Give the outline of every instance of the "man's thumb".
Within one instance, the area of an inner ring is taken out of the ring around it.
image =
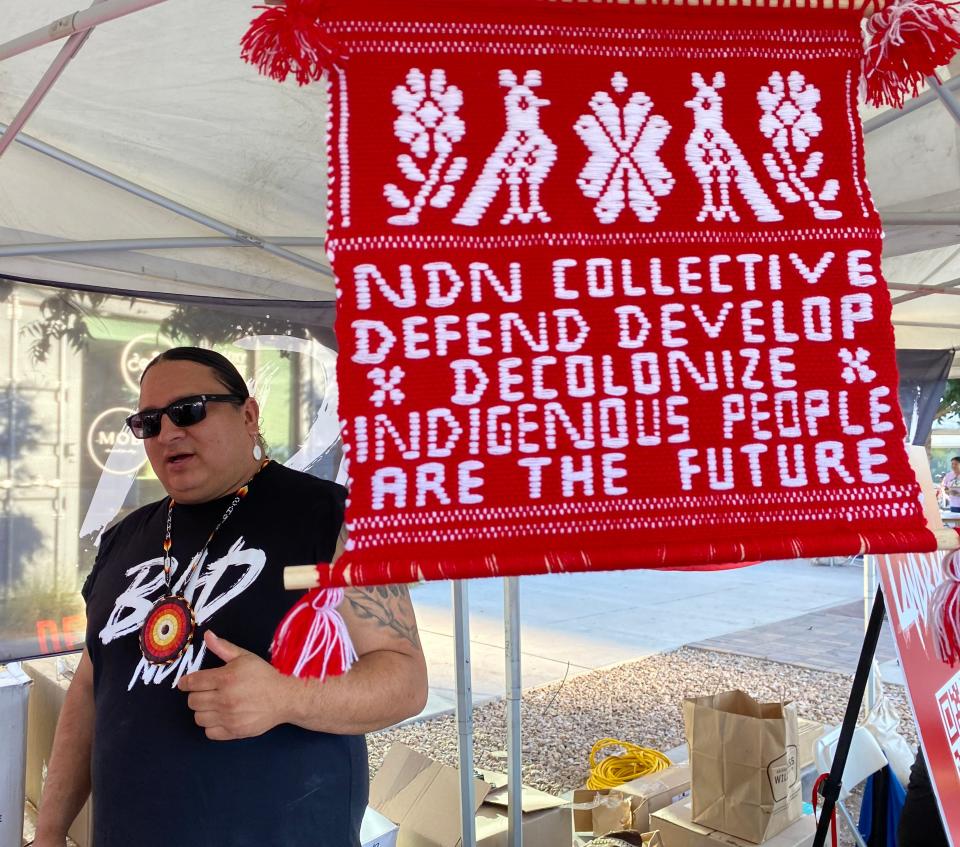
[[[217,636],[212,631],[208,630],[204,636],[204,641],[207,647],[219,658],[225,662],[230,662],[248,653],[249,652],[226,640]]]

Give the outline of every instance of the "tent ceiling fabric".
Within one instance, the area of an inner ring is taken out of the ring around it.
[[[264,237],[323,237],[326,211],[325,96],[323,86],[276,85],[239,60],[238,42],[251,18],[251,3],[170,0],[159,5],[101,26],[74,59],[24,129],[27,134],[234,227]],[[883,271],[893,285],[943,285],[960,280],[960,129],[937,99],[867,134],[867,171],[878,207],[897,224],[888,228]],[[50,241],[214,236],[216,232],[21,146],[14,144],[0,160],[0,246]],[[332,299],[332,278],[251,247],[123,252],[92,252],[41,257],[0,258],[0,273],[154,291],[300,299]],[[915,297],[912,292],[894,289],[897,346],[923,348],[960,346],[960,296],[945,294]],[[58,42],[0,63],[0,122],[10,122],[64,42]],[[5,0],[2,40],[12,39],[80,8],[77,0]],[[320,248],[296,246],[294,252],[327,263]],[[908,225],[910,213],[943,213],[934,220]],[[960,63],[944,72],[955,76]],[[865,108],[864,118],[879,114]]]
[[[323,237],[326,213],[325,94],[323,86],[280,87],[240,61],[238,42],[249,23],[252,3],[171,0],[97,28],[23,129],[28,135],[234,227],[261,236]],[[0,160],[0,226],[29,233],[25,239],[0,238],[0,244],[56,240],[213,236],[217,233],[15,143]],[[165,290],[214,287],[219,294],[329,300],[333,295],[332,278],[252,248],[243,247],[204,251],[152,251],[145,256],[177,261],[177,266],[160,263],[149,266],[144,288],[163,288],[163,268],[176,269],[175,285]],[[9,123],[63,45],[61,40],[0,63],[0,122]],[[11,39],[82,7],[82,0],[5,0],[0,40]],[[88,277],[91,261],[102,258],[104,269],[114,273],[117,256],[88,254],[76,269],[61,257],[54,264],[62,281],[72,282],[74,271]],[[0,259],[0,272],[23,274],[31,259]],[[298,252],[327,264],[322,250],[294,248]],[[211,269],[240,273],[235,286]],[[35,263],[50,268],[49,258]]]

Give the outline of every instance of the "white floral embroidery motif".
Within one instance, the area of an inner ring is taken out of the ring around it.
[[[809,181],[817,178],[824,159],[823,152],[812,150],[801,165],[800,158],[809,148],[812,140],[820,135],[823,129],[822,120],[815,110],[822,97],[818,88],[807,82],[801,72],[793,71],[788,75],[786,85],[780,72],[774,71],[769,78],[768,84],[758,91],[757,100],[763,112],[760,122],[760,129],[764,136],[771,140],[775,153],[764,153],[763,161],[781,196],[788,203],[806,202],[817,219],[835,219],[842,216],[842,211],[822,208],[820,202],[832,202],[839,192],[839,182],[835,179],[827,179],[818,195],[810,186]]]
[[[578,184],[586,197],[599,200],[593,209],[601,223],[612,224],[617,220],[628,204],[641,222],[653,222],[659,213],[660,207],[654,198],[669,195],[675,184],[675,179],[657,155],[671,129],[670,124],[660,115],[651,115],[654,102],[643,92],[634,92],[621,108],[606,91],[597,91],[589,102],[594,113],[581,116],[574,128],[591,154],[578,179]],[[617,95],[623,95],[629,85],[627,77],[620,70],[612,77],[611,84]]]
[[[839,357],[845,365],[842,372],[842,378],[846,383],[851,384],[859,380],[864,383],[871,383],[878,374],[867,364],[870,358],[870,352],[864,348],[860,347],[855,352],[845,348],[839,350]]]
[[[692,82],[697,91],[694,99],[684,102],[694,113],[694,127],[685,147],[687,161],[701,185],[704,195],[704,202],[697,219],[699,223],[711,217],[718,222],[728,218],[735,222],[741,220],[731,204],[731,182],[735,185],[760,222],[782,221],[782,216],[762,188],[741,151],[723,125],[723,104],[718,92],[725,84],[724,73],[717,72],[708,86],[701,74],[692,73]]]
[[[541,73],[536,70],[526,71],[522,84],[510,70],[501,70],[499,76],[500,85],[509,89],[505,101],[507,129],[504,135],[487,161],[481,174],[453,223],[465,226],[477,226],[505,183],[509,188],[509,206],[500,223],[506,225],[515,219],[527,224],[536,219],[547,224],[551,220],[540,202],[540,187],[557,160],[557,146],[540,127],[540,109],[551,102],[536,96],[533,90],[542,84]],[[521,188],[527,186],[528,202],[523,205]]]
[[[409,181],[421,186],[412,200],[397,184],[389,183],[384,186],[384,195],[392,207],[408,211],[388,218],[389,223],[400,226],[417,225],[422,210],[428,202],[435,208],[447,208],[453,197],[455,184],[462,178],[467,166],[467,158],[460,156],[451,158],[454,145],[464,137],[465,125],[458,113],[463,104],[463,92],[454,85],[448,85],[444,69],[435,69],[430,72],[429,89],[424,73],[414,67],[407,73],[406,84],[394,88],[392,100],[400,113],[393,125],[397,139],[409,146],[413,155],[405,153],[398,156],[397,163],[400,170]]]

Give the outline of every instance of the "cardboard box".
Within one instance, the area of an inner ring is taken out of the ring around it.
[[[48,763],[50,758],[57,722],[80,656],[42,659],[24,663],[23,668],[33,681],[29,704],[27,747],[26,796],[30,802],[39,807]],[[69,829],[69,837],[80,847],[92,847],[92,800],[88,800]]]
[[[651,813],[668,806],[688,796],[690,792],[690,769],[687,763],[672,766],[663,771],[631,781],[615,789],[597,791],[588,789],[579,789],[574,792],[574,829],[579,832],[591,832],[598,836],[617,829],[631,829],[641,832],[651,831],[650,820]]]
[[[24,780],[27,755],[27,736],[28,702],[30,694],[31,680],[16,664],[0,665],[0,765],[0,847],[21,847],[22,842],[24,815]]]
[[[361,847],[396,847],[398,828],[394,823],[372,808],[368,806],[363,817],[360,834]]]
[[[815,761],[814,753],[816,741],[823,736],[826,727],[819,722],[798,718],[799,742],[799,764],[801,771],[814,765]]]
[[[397,847],[456,847],[460,842],[460,776],[456,769],[443,765],[401,744],[393,744],[370,786],[370,806],[398,825]],[[562,799],[527,787],[522,787],[522,833],[525,847],[565,847],[572,842],[572,814]],[[475,779],[477,847],[507,847],[508,826],[506,776],[484,772],[484,780]]]
[[[721,832],[710,830],[692,821],[691,799],[687,798],[677,803],[653,813],[651,817],[651,826],[660,832],[665,847],[758,847],[758,845]],[[759,847],[812,847],[816,829],[813,815],[804,815],[797,821],[776,835],[762,843]]]

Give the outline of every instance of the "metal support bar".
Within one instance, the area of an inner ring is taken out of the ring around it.
[[[52,63],[0,138],[0,158],[29,118],[38,107],[50,89],[58,79],[71,60],[82,47],[93,30],[90,29],[70,36],[65,43]],[[93,5],[99,5],[106,0],[93,0]]]
[[[935,73],[927,78],[928,83],[943,105],[959,125],[960,123],[960,103],[955,97],[952,91],[943,84],[938,75]]]
[[[841,790],[842,778],[858,719],[870,671],[881,631],[885,610],[883,594],[878,590],[875,598],[852,687],[851,694],[848,702],[830,772],[822,790],[824,801],[812,847],[824,847],[833,812]]]
[[[960,213],[954,212],[885,212],[881,211],[880,216],[885,227],[904,226],[916,226],[920,227],[937,226],[960,226]]]
[[[895,327],[898,326],[937,329],[943,329],[956,331],[960,332],[960,323],[917,322],[913,321],[903,321],[895,319],[892,322]]]
[[[161,3],[166,0],[106,0],[88,9],[79,11],[62,17],[45,26],[12,40],[0,44],[0,61],[7,59],[48,43],[89,30],[101,24]]]
[[[329,277],[333,276],[332,271],[324,265],[309,258],[281,247],[270,244],[258,236],[238,229],[178,202],[145,188],[21,132],[15,140],[30,149],[48,156],[77,170],[195,222],[208,227],[246,245],[259,248],[270,254]],[[7,130],[7,125],[0,123],[0,129]]]
[[[508,769],[508,847],[522,847],[522,742],[521,719],[522,685],[520,631],[519,577],[504,578],[505,663],[506,668],[506,714]]]
[[[888,282],[887,286],[892,291],[916,292],[921,296],[936,295],[940,294],[952,296],[960,296],[960,291],[955,287],[945,288],[941,286],[929,286]],[[899,297],[894,303],[895,304],[903,301]]]
[[[847,824],[851,834],[858,847],[868,847],[857,827],[844,803],[838,800],[837,806],[840,812]]]
[[[452,585],[452,598],[453,602],[456,680],[456,699],[455,715],[458,731],[458,743],[460,792],[461,847],[476,847],[476,836],[474,772],[472,679],[470,657],[469,601],[467,583],[462,580],[453,580]]]
[[[864,133],[867,134],[890,124],[937,99],[937,94],[935,90],[928,90],[907,101],[901,109],[888,109],[876,116],[865,121],[863,125]],[[960,76],[945,81],[941,84],[951,91],[960,90]]]
[[[196,249],[234,247],[249,247],[249,243],[226,237],[176,237],[170,238],[120,239],[84,241],[62,241],[0,246],[0,258],[24,256],[40,256],[66,254],[122,252],[179,249]],[[289,237],[263,237],[262,243],[283,246],[325,247],[325,237]]]
[[[920,287],[924,290],[901,295],[892,300],[892,305],[896,305],[918,299],[932,294],[951,293],[948,289],[954,289],[960,285],[960,278],[948,281],[934,286]]]
[[[878,591],[878,583],[876,565],[876,559],[874,555],[866,554],[863,558],[863,585],[864,589],[863,602],[863,611],[864,633],[869,630],[871,611],[871,604]],[[875,706],[874,687],[874,674],[873,663],[871,662],[870,671],[865,694],[865,704],[868,711]]]

